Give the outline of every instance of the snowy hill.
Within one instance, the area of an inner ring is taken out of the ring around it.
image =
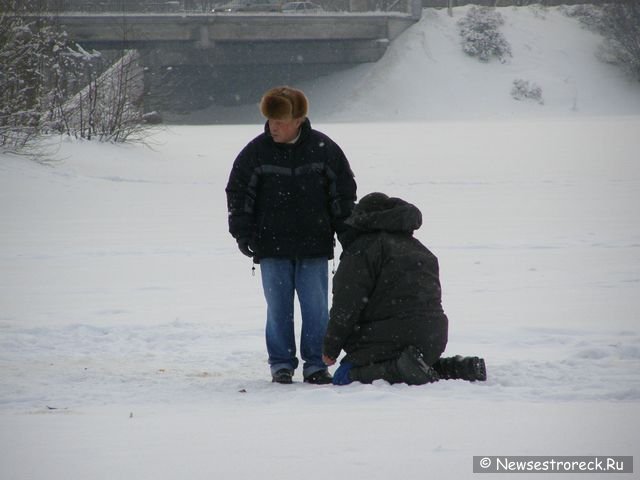
[[[148,480],[271,479],[472,479],[473,455],[622,455],[639,457],[640,401],[640,162],[640,84],[627,80],[617,67],[599,62],[594,55],[600,39],[554,9],[506,8],[504,31],[514,53],[509,62],[483,64],[461,52],[454,24],[467,10],[460,8],[451,20],[444,11],[425,11],[424,19],[396,41],[378,64],[364,66],[303,86],[311,95],[311,122],[341,144],[356,175],[360,196],[376,190],[403,197],[421,208],[425,224],[416,234],[440,259],[444,307],[451,321],[447,354],[480,355],[487,359],[489,381],[479,384],[449,380],[419,387],[385,384],[318,387],[302,383],[299,371],[292,386],[271,384],[264,342],[265,305],[259,279],[228,233],[224,189],[235,154],[263,128],[260,118],[250,125],[171,126],[155,135],[152,147],[61,140],[54,162],[43,164],[0,153],[0,477],[13,480],[124,479]],[[537,83],[543,90],[544,105],[513,100],[508,92],[517,77]],[[253,107],[225,112],[230,124],[256,114]],[[599,471],[588,478],[610,478]]]
[[[512,55],[503,65],[496,59],[483,63],[466,55],[462,49],[457,22],[465,16],[470,7],[455,8],[453,17],[449,17],[445,10],[425,9],[422,19],[393,42],[384,57],[375,64],[367,64],[300,85],[310,97],[313,118],[316,122],[401,121],[427,121],[494,118],[499,119],[558,116],[631,115],[640,113],[640,92],[637,81],[627,77],[622,70],[600,60],[598,56],[603,40],[601,36],[581,26],[578,20],[564,14],[562,8],[543,8],[537,5],[529,7],[506,7],[498,9],[505,21],[500,30],[511,46]],[[200,122],[259,122],[260,118],[255,105],[236,108],[213,107],[190,117]],[[519,78],[541,86],[544,105],[529,101],[516,101],[511,96],[512,82]]]
[[[463,53],[456,23],[468,9],[464,8],[455,9],[453,18],[444,11],[426,10],[420,22],[392,44],[388,53],[382,60],[371,67],[345,97],[349,99],[337,113],[327,113],[329,119],[335,120],[364,118],[378,120],[436,120],[580,115],[633,114],[640,112],[640,96],[637,82],[626,78],[623,72],[595,58],[603,38],[579,26],[577,20],[566,16],[558,8],[544,9],[537,6],[526,8],[503,8],[499,10],[505,21],[500,30],[511,46],[512,55],[504,65],[495,60],[483,63]],[[544,106],[535,102],[515,101],[510,94],[515,79],[530,81],[541,86]],[[339,91],[341,83],[324,87]]]

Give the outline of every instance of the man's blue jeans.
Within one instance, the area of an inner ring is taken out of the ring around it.
[[[283,368],[295,370],[298,365],[294,327],[294,294],[297,293],[300,305],[302,323],[300,347],[302,360],[304,361],[303,372],[304,378],[326,368],[322,360],[322,347],[328,321],[328,258],[295,259],[265,258],[260,260],[260,267],[264,292],[267,304],[266,340],[270,366],[272,374]]]

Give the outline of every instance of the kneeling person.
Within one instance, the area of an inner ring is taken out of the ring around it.
[[[361,199],[345,223],[351,228],[349,241],[343,241],[344,252],[333,282],[333,302],[323,346],[323,359],[327,365],[333,365],[342,350],[347,353],[334,375],[334,384],[346,384],[356,381],[368,384],[379,378],[392,383],[424,384],[442,379],[457,378],[473,381],[487,380],[484,361],[477,357],[462,357],[440,358],[446,347],[448,336],[448,319],[442,308],[438,260],[412,233],[422,225],[422,215],[417,207],[399,198],[391,198],[382,193],[372,193]]]

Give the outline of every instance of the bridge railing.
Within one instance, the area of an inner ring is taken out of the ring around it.
[[[37,11],[63,14],[75,12],[86,13],[180,13],[195,14],[212,13],[213,8],[226,3],[231,0],[38,0]],[[344,12],[387,12],[410,13],[412,9],[412,3],[417,0],[311,0],[322,6],[324,10],[331,13]],[[16,12],[27,13],[35,13],[33,4],[33,0],[13,0],[12,7]],[[280,0],[281,4],[291,0]],[[423,0],[418,0],[421,7]]]

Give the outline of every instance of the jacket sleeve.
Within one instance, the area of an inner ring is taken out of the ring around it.
[[[334,143],[327,164],[327,175],[329,179],[329,195],[331,204],[330,209],[332,221],[332,227],[334,231],[339,234],[346,230],[346,226],[344,222],[350,215],[353,209],[356,198],[356,190],[357,188],[353,173],[346,157],[340,147]]]
[[[331,358],[336,359],[346,343],[349,337],[359,326],[362,314],[375,288],[380,269],[381,255],[379,242],[375,242],[366,249],[349,252],[343,256],[333,280],[333,298],[329,321],[323,345],[323,353]]]
[[[227,199],[229,231],[234,238],[239,239],[243,238],[252,239],[256,232],[254,205],[258,180],[254,148],[250,142],[240,153],[234,162],[225,191]]]

